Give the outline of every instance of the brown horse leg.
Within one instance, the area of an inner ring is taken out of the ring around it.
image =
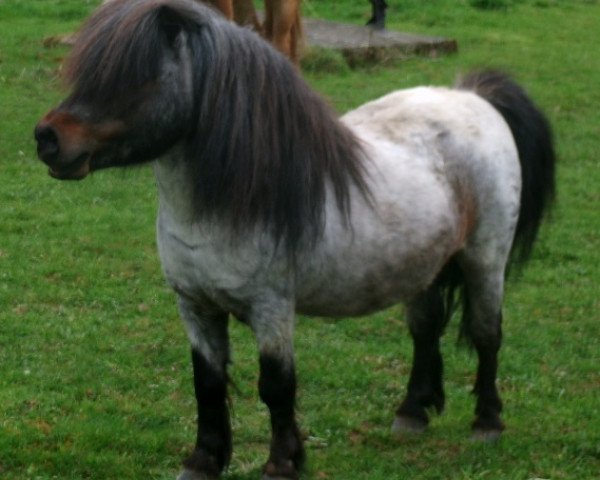
[[[300,25],[299,0],[265,0],[265,35],[268,40],[272,42],[274,46],[291,59],[294,63],[298,63],[298,38],[301,32]]]
[[[234,16],[234,12],[233,7],[232,0],[206,0],[206,3],[213,5],[217,9],[222,12],[225,17],[230,20],[233,20]]]
[[[258,19],[254,5],[253,0],[233,0],[233,10],[234,20],[238,25],[249,26],[257,32],[262,32],[262,27]]]

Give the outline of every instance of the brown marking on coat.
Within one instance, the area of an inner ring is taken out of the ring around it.
[[[470,189],[463,187],[457,195],[459,216],[458,221],[457,250],[462,249],[476,226],[478,219],[478,213],[474,197]]]

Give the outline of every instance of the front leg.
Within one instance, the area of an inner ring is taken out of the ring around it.
[[[259,345],[260,365],[259,394],[261,399],[269,409],[272,433],[269,458],[263,469],[263,480],[280,480],[297,479],[304,462],[305,455],[301,436],[295,417],[296,380],[293,349],[293,339],[294,313],[292,307],[281,309],[273,307],[280,304],[279,300],[255,307],[251,322]]]
[[[216,309],[200,306],[180,296],[179,303],[180,313],[185,325],[192,347],[192,358],[195,394],[197,401],[197,437],[194,451],[184,462],[184,469],[177,480],[212,480],[217,478],[230,460],[232,447],[231,431],[227,399],[227,365],[229,358],[228,335],[227,331],[228,315]]]
[[[296,382],[294,366],[288,359],[274,356],[270,353],[260,353],[260,370],[259,389],[260,399],[269,407],[272,434],[269,459],[264,468],[263,480],[272,479],[296,479],[304,461],[304,451],[301,436],[295,418],[295,400]]]

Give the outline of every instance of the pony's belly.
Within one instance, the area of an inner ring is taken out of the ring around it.
[[[446,252],[431,251],[429,255],[416,255],[411,258],[404,256],[393,262],[361,257],[348,256],[337,264],[333,262],[316,272],[306,272],[306,277],[299,279],[297,285],[296,312],[307,315],[340,317],[366,315],[399,303],[405,303],[417,294],[427,288],[447,260]]]
[[[308,316],[331,317],[352,317],[368,315],[396,304],[403,303],[406,301],[405,296],[400,292],[388,292],[388,295],[376,294],[366,295],[362,294],[358,295],[337,295],[329,296],[320,295],[307,299],[303,299],[297,303],[296,308],[297,313]]]
[[[302,259],[296,277],[296,308],[299,313],[322,316],[361,316],[400,303],[405,303],[424,290],[431,284],[452,255],[461,247],[460,234],[453,209],[448,208],[446,194],[432,182],[431,188],[423,193],[407,187],[403,190],[411,197],[407,199],[400,195],[382,197],[381,188],[374,209],[358,204],[353,205],[352,230],[344,228],[342,219],[329,215],[330,222],[323,242],[316,250]]]

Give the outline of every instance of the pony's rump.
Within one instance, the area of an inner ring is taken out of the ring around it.
[[[506,74],[498,71],[481,71],[471,73],[460,80],[457,85],[458,89],[471,90],[489,102],[502,116],[510,128],[517,147],[521,166],[522,184],[519,216],[513,246],[514,258],[519,261],[524,261],[529,257],[541,223],[555,196],[555,155],[552,130],[549,122],[542,111],[536,106],[524,89]]]

